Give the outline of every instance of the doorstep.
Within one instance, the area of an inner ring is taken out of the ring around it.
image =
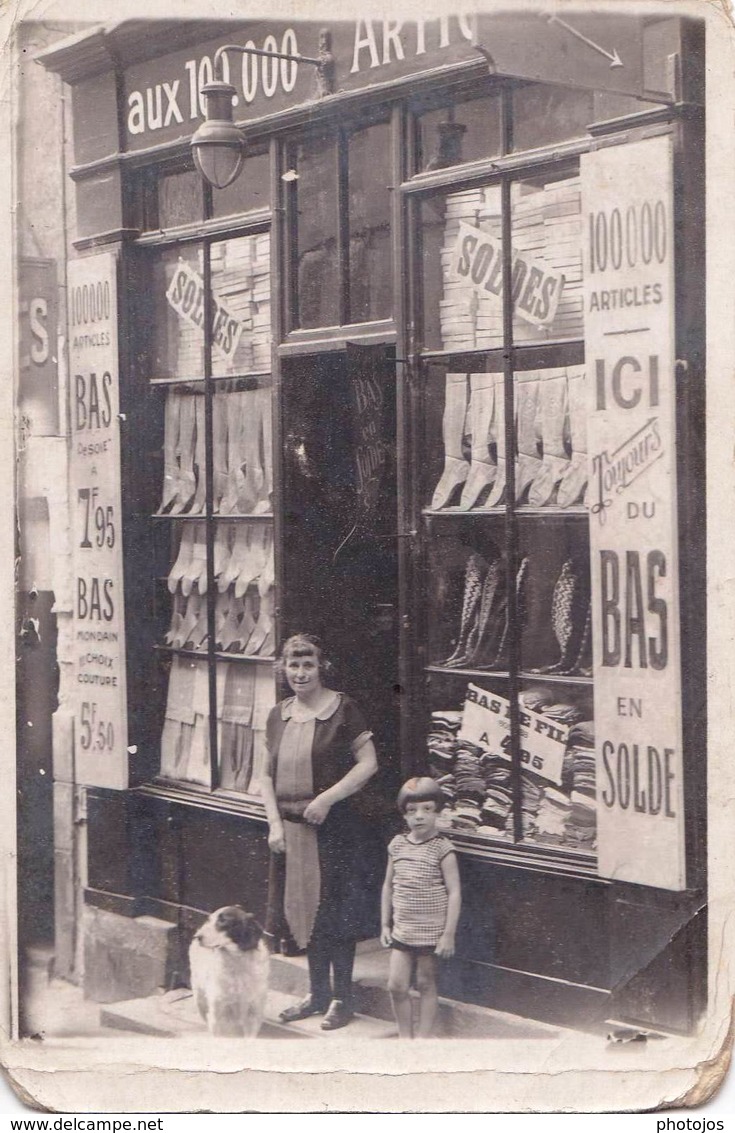
[[[577,1033],[571,1030],[521,1016],[447,998],[440,997],[436,1037],[474,1039],[502,1039],[543,1040],[558,1039],[561,1035]],[[353,994],[356,1009],[364,1015],[387,1021],[394,1020],[387,984],[390,950],[383,948],[378,939],[358,943],[353,976]],[[303,999],[309,992],[308,966],[305,956],[289,957],[276,954],[271,957],[270,988]]]
[[[207,1035],[207,1029],[199,1014],[191,991],[186,988],[102,1006],[99,1019],[103,1025],[112,1029],[166,1038],[184,1036]],[[321,1015],[288,1024],[282,1024],[277,1020],[280,1012],[298,1002],[300,997],[272,989],[268,994],[264,1020],[258,1038],[329,1039],[330,1034],[321,1030]],[[384,1020],[356,1014],[349,1026],[349,1039],[376,1039],[396,1037],[395,1025]]]

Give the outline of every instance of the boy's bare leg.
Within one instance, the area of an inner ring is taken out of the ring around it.
[[[436,957],[430,954],[417,957],[417,976],[416,983],[420,998],[419,1020],[416,1037],[421,1038],[432,1037],[438,1009],[438,998],[436,978]]]
[[[412,963],[412,958],[410,954],[393,948],[390,954],[388,987],[391,997],[392,1005],[398,1026],[399,1038],[413,1038],[413,1028],[412,1005],[409,993]]]

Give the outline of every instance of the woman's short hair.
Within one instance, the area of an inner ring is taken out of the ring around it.
[[[297,633],[288,638],[283,645],[281,652],[275,666],[277,674],[282,677],[285,672],[285,667],[289,657],[316,656],[320,676],[324,679],[332,673],[333,666],[325,654],[324,647],[319,637],[308,633]]]
[[[435,801],[437,811],[442,809],[446,799],[436,781],[428,777],[415,777],[408,780],[400,789],[397,799],[397,806],[400,812],[405,814],[408,804],[429,801]]]

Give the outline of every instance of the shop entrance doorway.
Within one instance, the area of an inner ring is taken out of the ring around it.
[[[335,664],[337,686],[352,695],[362,707],[374,736],[383,768],[376,794],[383,796],[382,814],[399,776],[399,718],[401,691],[398,674],[398,547],[396,513],[396,405],[394,353],[383,346],[350,346],[343,352],[289,360],[284,366],[283,397],[284,500],[283,549],[284,636],[300,630],[319,634]]]

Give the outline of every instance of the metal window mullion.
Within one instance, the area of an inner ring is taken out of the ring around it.
[[[517,591],[516,587],[518,556],[518,531],[515,510],[515,462],[516,436],[515,432],[512,267],[511,180],[505,177],[501,183],[502,238],[503,268],[503,354],[506,462],[506,498],[504,524],[506,551],[509,673],[508,684],[508,696],[510,703],[511,776],[514,841],[523,841],[522,818],[522,783],[520,757],[519,683],[520,649]]]
[[[207,241],[203,246],[204,330],[205,483],[205,526],[206,558],[207,654],[209,706],[209,730],[211,785],[214,790],[219,784],[217,720],[218,716],[217,689],[214,569],[214,535],[215,525],[213,511],[214,464],[213,455],[213,408],[214,386],[212,378],[212,332],[214,307],[211,283],[211,242]]]
[[[337,134],[336,145],[337,210],[338,214],[337,237],[337,251],[340,286],[339,291],[339,317],[341,325],[348,325],[350,321],[350,274],[349,255],[350,233],[349,202],[349,143],[347,131],[340,129]]]

